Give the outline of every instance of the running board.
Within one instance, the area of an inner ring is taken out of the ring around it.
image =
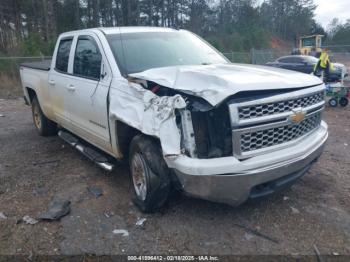
[[[76,149],[85,156],[92,161],[97,165],[103,169],[110,172],[114,170],[114,165],[108,162],[108,159],[101,153],[91,148],[84,145],[84,144],[80,143],[78,138],[71,134],[67,132],[61,130],[58,132],[58,136],[66,142]]]

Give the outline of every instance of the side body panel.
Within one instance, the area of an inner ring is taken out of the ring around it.
[[[23,91],[27,101],[30,102],[30,96],[29,98],[28,88],[34,90],[37,95],[39,101],[41,106],[44,113],[48,118],[53,119],[54,115],[51,105],[50,98],[50,91],[48,85],[48,79],[49,73],[48,71],[33,69],[26,67],[21,67],[20,72],[21,80]]]

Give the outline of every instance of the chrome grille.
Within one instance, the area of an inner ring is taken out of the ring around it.
[[[324,99],[324,85],[317,86],[264,98],[250,101],[230,104],[229,106],[232,130],[233,155],[239,159],[243,159],[286,147],[300,141],[303,137],[317,129],[320,125],[325,102]]]
[[[321,119],[321,113],[317,113],[305,119],[297,124],[291,124],[278,127],[261,130],[252,132],[242,133],[240,138],[241,142],[241,152],[247,152],[277,145],[288,142],[303,136],[316,128],[320,125]]]
[[[315,94],[294,99],[282,101],[271,103],[256,105],[241,107],[238,110],[240,120],[241,119],[248,119],[265,116],[291,111],[293,109],[301,107],[307,107],[318,103],[324,100],[324,91]]]

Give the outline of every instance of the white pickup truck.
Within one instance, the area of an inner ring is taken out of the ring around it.
[[[20,72],[26,102],[32,106],[34,124],[42,136],[57,134],[100,166],[108,170],[113,170],[115,160],[128,160],[133,184],[134,203],[144,212],[154,212],[164,204],[172,188],[179,189],[195,197],[235,205],[271,194],[288,186],[306,173],[322,152],[328,136],[327,125],[321,118],[324,107],[324,84],[316,77],[292,71],[255,65],[232,64],[216,50],[199,37],[187,31],[164,28],[140,27],[100,28],[63,33],[58,39],[51,62],[27,63],[21,66]]]

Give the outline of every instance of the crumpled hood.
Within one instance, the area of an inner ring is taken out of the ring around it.
[[[237,93],[241,91],[266,90],[286,89],[312,86],[322,84],[321,80],[314,76],[293,71],[270,67],[244,64],[218,64],[214,65],[184,66],[179,66],[159,68],[152,69],[129,75],[132,77],[153,82],[166,87],[182,91],[189,94],[201,97],[214,106],[222,101],[229,96]]]

